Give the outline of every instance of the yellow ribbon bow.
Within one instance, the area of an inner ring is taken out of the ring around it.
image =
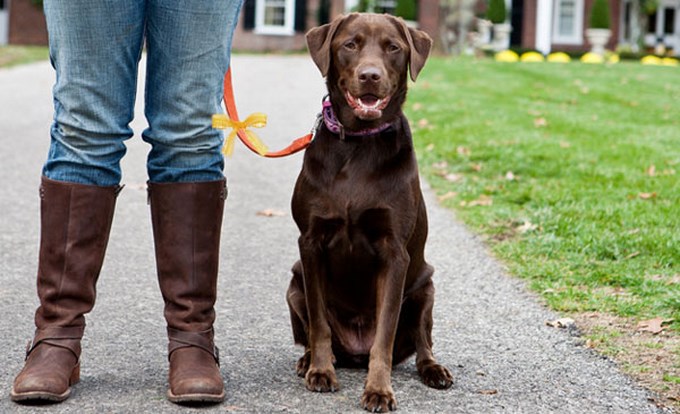
[[[250,143],[261,156],[268,152],[267,146],[259,139],[255,133],[248,129],[250,127],[261,128],[266,126],[267,118],[265,114],[261,113],[253,113],[247,117],[244,121],[235,121],[231,119],[225,114],[214,114],[212,117],[212,127],[216,129],[225,129],[232,128],[225,141],[222,151],[226,156],[230,156],[233,152],[235,139],[239,131],[243,131]]]

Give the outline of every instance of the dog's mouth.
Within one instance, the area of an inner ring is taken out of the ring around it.
[[[363,120],[375,120],[381,118],[383,110],[388,104],[390,100],[390,95],[382,98],[372,94],[366,94],[356,97],[352,95],[348,90],[346,93],[346,99],[356,117]]]

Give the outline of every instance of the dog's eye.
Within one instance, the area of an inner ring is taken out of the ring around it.
[[[391,53],[395,53],[400,51],[402,49],[396,44],[392,43],[387,46],[387,51]]]
[[[352,51],[356,50],[357,48],[357,44],[353,41],[348,41],[343,45],[345,49]]]

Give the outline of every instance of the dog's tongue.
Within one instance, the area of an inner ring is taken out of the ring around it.
[[[377,106],[379,99],[376,95],[367,94],[362,96],[359,99],[362,105],[366,107],[373,107]]]
[[[347,101],[353,110],[355,116],[360,119],[365,120],[374,120],[379,119],[382,115],[382,111],[389,101],[389,97],[382,98],[382,99],[375,95],[371,94],[365,94],[358,97],[353,96],[347,91],[346,96]]]
[[[356,99],[358,104],[354,111],[356,116],[361,119],[366,120],[372,120],[380,118],[382,115],[382,108],[380,107],[381,101],[377,96],[370,94],[366,94]]]

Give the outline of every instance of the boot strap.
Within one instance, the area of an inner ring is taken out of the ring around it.
[[[219,356],[219,349],[215,345],[213,339],[213,331],[212,329],[200,332],[192,332],[182,331],[167,327],[169,341],[168,348],[168,359],[175,350],[186,347],[197,347],[207,352],[213,356],[218,366],[220,365]]]
[[[84,332],[84,326],[74,326],[70,327],[50,327],[43,329],[36,329],[35,335],[32,341],[28,342],[26,350],[26,359],[30,354],[39,344],[43,343],[62,348],[67,349],[73,353],[77,359],[79,359],[81,350],[80,341]]]

